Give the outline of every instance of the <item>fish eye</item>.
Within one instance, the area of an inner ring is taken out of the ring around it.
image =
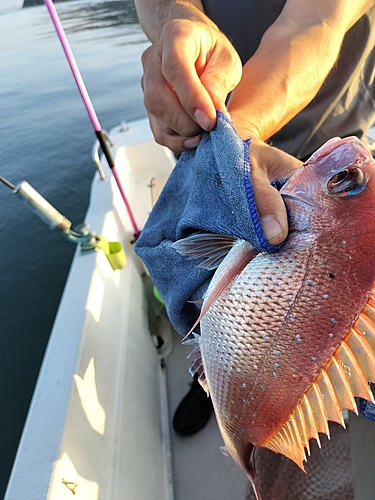
[[[336,174],[328,181],[327,186],[328,192],[331,194],[344,194],[349,195],[354,194],[360,192],[364,188],[366,181],[363,171],[356,165],[350,165]]]
[[[330,185],[333,186],[337,185],[343,181],[348,175],[348,170],[346,169],[340,172],[333,177],[332,177],[330,181]]]

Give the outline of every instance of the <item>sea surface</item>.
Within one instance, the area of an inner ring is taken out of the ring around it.
[[[19,10],[0,10],[0,174],[15,185],[25,179],[76,225],[83,222],[88,204],[91,180],[96,170],[90,156],[95,138],[93,129],[46,9],[43,5]],[[42,223],[7,187],[0,183],[0,407],[0,499],[3,497],[38,374],[73,255],[75,247]],[[55,5],[59,14],[102,126],[108,130],[122,122],[145,117],[140,85],[141,69],[140,56],[149,43],[138,25],[133,0],[79,0]]]

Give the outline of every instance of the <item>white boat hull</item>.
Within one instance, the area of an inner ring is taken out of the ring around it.
[[[171,481],[168,418],[165,411],[166,387],[165,371],[161,366],[160,357],[149,331],[146,291],[142,279],[144,268],[133,251],[131,226],[114,182],[108,173],[109,180],[101,181],[97,175],[93,182],[91,203],[86,218],[91,228],[111,241],[122,241],[127,257],[127,264],[122,271],[113,271],[103,252],[76,252],[42,366],[6,495],[6,500],[69,499],[73,492],[76,499],[125,499],[124,491],[128,499],[171,499]],[[137,221],[142,226],[152,206],[150,186],[152,178],[169,175],[175,161],[170,152],[153,143],[146,120],[131,124],[129,132],[111,132],[112,141],[117,142],[116,166],[134,210]]]

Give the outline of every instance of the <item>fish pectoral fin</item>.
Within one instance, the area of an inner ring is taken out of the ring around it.
[[[199,317],[185,338],[193,331],[214,303],[233,282],[239,275],[245,267],[259,252],[248,242],[244,240],[237,241],[236,245],[233,248],[225,261],[216,272],[215,276],[216,284],[208,289]]]
[[[320,446],[319,433],[324,433],[329,437],[328,419],[345,426],[341,410],[345,408],[358,413],[355,397],[361,397],[375,404],[374,398],[368,383],[375,382],[375,295],[373,291],[371,296],[353,326],[297,405],[286,422],[277,433],[261,446],[285,455],[292,460],[304,471],[303,463],[306,459],[305,448],[309,454],[309,438],[315,438]]]
[[[191,363],[189,367],[189,372],[193,377],[196,373],[200,384],[209,397],[209,390],[207,380],[205,375],[202,357],[200,347],[200,339],[201,339],[200,335],[193,333],[193,338],[188,340],[184,341],[184,344],[193,344],[194,348],[187,357],[191,359]]]
[[[202,233],[200,234],[195,234],[183,239],[176,241],[172,246],[179,254],[186,256],[192,259],[204,258],[206,259],[197,266],[211,270],[216,269],[221,263],[230,251],[237,240],[235,238],[224,235],[209,233]]]

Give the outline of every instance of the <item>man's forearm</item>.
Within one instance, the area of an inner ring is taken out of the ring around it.
[[[345,33],[373,1],[358,0],[354,8],[350,0],[288,0],[283,11],[275,23],[266,32],[256,53],[244,66],[242,80],[233,93],[228,107],[235,126],[242,137],[247,137],[255,134],[264,141],[279,130],[311,102],[318,92],[337,59]]]
[[[334,65],[340,50],[340,40],[335,41],[331,35],[323,36],[324,27],[307,30],[291,38],[273,33],[266,34],[257,52],[244,67],[242,80],[235,90],[229,103],[229,110],[236,126],[241,136],[248,136],[247,127],[261,139],[266,140],[279,130],[306,106],[316,95],[331,69]],[[242,125],[246,130],[241,130]]]
[[[135,0],[135,3],[141,27],[152,43],[157,42],[166,23],[174,19],[188,19],[194,21],[202,21],[211,23],[204,14],[202,5],[200,0]]]

